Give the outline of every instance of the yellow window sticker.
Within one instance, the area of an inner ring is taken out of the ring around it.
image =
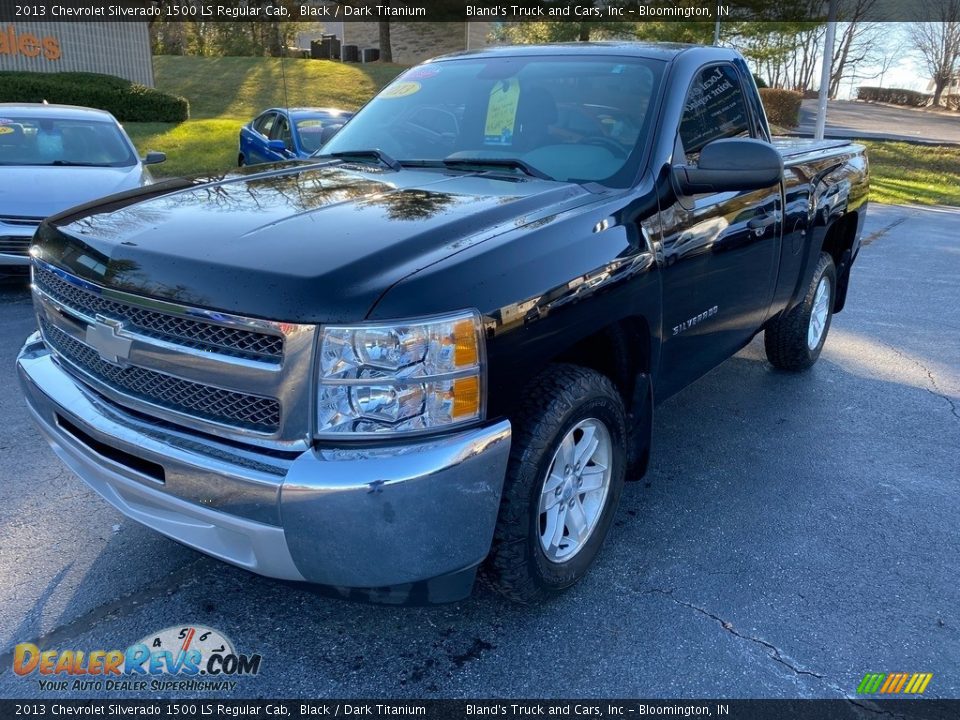
[[[515,129],[517,111],[520,95],[519,80],[512,78],[497,83],[491,91],[488,104],[486,121],[484,134],[486,143],[502,144],[507,145],[511,144]]]
[[[14,133],[14,128],[9,126],[0,125],[0,135],[6,134],[10,134]]]
[[[414,94],[420,90],[421,86],[419,82],[410,81],[396,83],[387,88],[381,93],[379,97],[389,99],[404,97]]]

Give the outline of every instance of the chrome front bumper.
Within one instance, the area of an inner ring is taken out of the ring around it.
[[[300,453],[261,452],[127,412],[90,391],[60,367],[36,333],[27,340],[17,360],[20,380],[33,416],[55,453],[82,479],[125,515],[197,550],[262,575],[335,587],[343,594],[386,602],[448,602],[470,594],[476,568],[490,550],[512,435],[509,421],[415,444],[370,448],[313,448]]]

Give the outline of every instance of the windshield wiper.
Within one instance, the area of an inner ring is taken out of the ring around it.
[[[7,166],[34,167],[69,166],[102,167],[113,167],[106,165],[102,165],[94,163],[75,162],[67,161],[57,160],[47,163],[19,162],[12,162],[0,161],[0,165]]]
[[[399,162],[383,151],[378,149],[364,149],[356,150],[342,151],[317,155],[314,157],[328,157],[348,160],[356,158],[361,160],[366,159],[374,159],[393,170],[400,170],[402,166]]]
[[[527,175],[533,177],[545,180],[552,180],[553,178],[526,162],[518,158],[494,158],[472,157],[448,157],[442,161],[447,167],[479,166],[500,167],[520,170]]]
[[[79,162],[64,160],[55,160],[48,164],[55,166],[73,166],[96,167],[108,167],[106,166],[95,163],[85,162]]]

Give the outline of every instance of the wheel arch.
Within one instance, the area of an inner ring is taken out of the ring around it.
[[[609,378],[620,393],[628,413],[628,480],[638,480],[643,477],[649,464],[652,436],[653,410],[654,398],[652,378],[654,340],[650,323],[645,317],[637,315],[623,318],[576,342],[554,358],[553,362],[567,363],[591,369]]]
[[[630,316],[614,322],[579,340],[554,357],[552,362],[563,362],[590,368],[608,377],[615,384],[629,409],[636,388],[637,378],[641,375],[650,375],[652,360],[651,352],[652,344],[651,329],[647,319],[641,316]]]
[[[844,308],[849,283],[850,271],[853,260],[854,248],[860,224],[858,211],[850,211],[833,221],[827,229],[821,245],[821,251],[829,254],[833,259],[836,270],[837,284],[835,292],[833,312],[838,313]]]

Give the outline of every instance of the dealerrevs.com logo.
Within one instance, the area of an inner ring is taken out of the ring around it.
[[[199,625],[170,627],[147,636],[123,650],[42,649],[31,643],[20,643],[14,648],[13,671],[17,675],[38,680],[40,691],[221,691],[234,689],[238,683],[234,678],[257,675],[260,671],[261,655],[238,653],[229,639],[217,630]]]

